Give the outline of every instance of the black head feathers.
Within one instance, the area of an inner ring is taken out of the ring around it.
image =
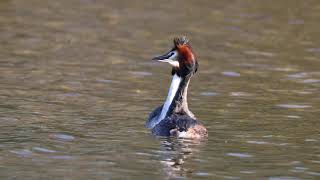
[[[184,36],[180,37],[173,38],[175,39],[173,41],[175,46],[177,47],[178,46],[189,45],[189,40]]]

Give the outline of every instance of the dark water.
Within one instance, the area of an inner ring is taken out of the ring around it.
[[[21,0],[1,0],[0,8],[0,179],[7,179],[266,179],[273,180],[296,179],[320,179],[320,98],[319,94],[320,82],[320,2],[316,0],[251,1],[247,0],[223,1],[123,1],[71,0],[67,1]],[[148,113],[164,101],[171,78],[168,65],[152,63],[150,58],[171,48],[173,36],[183,34],[189,37],[198,56],[200,65],[199,73],[192,80],[189,94],[190,108],[209,130],[208,140],[200,141],[155,138],[143,127]]]

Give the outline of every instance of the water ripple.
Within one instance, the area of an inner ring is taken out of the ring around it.
[[[135,76],[143,77],[146,76],[150,76],[153,74],[151,72],[137,71],[130,71],[129,73]]]
[[[251,96],[254,95],[246,92],[232,92],[231,91],[230,96],[241,97]]]
[[[70,135],[62,134],[52,134],[48,136],[50,137],[58,140],[65,141],[72,141],[76,138]]]
[[[300,179],[295,177],[289,176],[281,176],[277,177],[270,177],[267,179],[272,180],[298,180]]]
[[[200,95],[205,96],[215,96],[219,94],[220,93],[212,92],[201,92]]]
[[[49,156],[49,158],[54,159],[68,160],[72,160],[76,158],[75,157],[66,155],[61,155],[59,156]]]
[[[33,150],[36,151],[44,153],[54,153],[57,151],[53,150],[52,150],[40,147],[34,147]]]
[[[227,153],[226,155],[234,157],[245,158],[249,158],[254,156],[246,153]]]
[[[260,51],[253,50],[249,51],[244,51],[245,54],[252,55],[258,55],[267,57],[271,57],[275,56],[275,54],[271,52],[266,52]]]
[[[240,77],[240,73],[235,72],[231,71],[226,71],[222,72],[223,75],[231,77]]]
[[[313,107],[310,105],[305,105],[293,104],[277,104],[279,105],[275,105],[278,107],[290,109],[299,109],[309,108]]]
[[[32,155],[32,151],[31,151],[27,149],[23,149],[19,150],[11,150],[10,152],[15,154],[21,157],[30,157]]]

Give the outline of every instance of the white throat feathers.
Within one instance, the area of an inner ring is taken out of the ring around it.
[[[174,98],[177,92],[182,79],[176,74],[174,74],[170,87],[168,95],[162,109],[160,116],[158,118],[158,122],[159,122],[165,118],[170,106],[171,105]]]

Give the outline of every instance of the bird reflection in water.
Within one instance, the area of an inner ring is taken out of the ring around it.
[[[196,171],[196,169],[194,169],[187,165],[188,159],[192,161],[191,159],[193,154],[199,152],[201,147],[203,147],[206,143],[206,139],[191,139],[163,138],[161,139],[160,154],[160,161],[163,166],[163,172],[166,176],[168,179],[177,178],[182,178],[190,176],[192,173]]]

